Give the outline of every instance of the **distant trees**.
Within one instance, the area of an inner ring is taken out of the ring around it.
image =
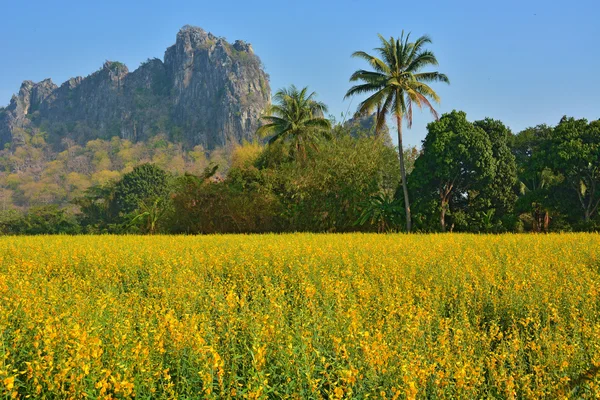
[[[347,132],[329,142],[307,160],[280,157],[287,149],[276,144],[268,145],[257,152],[254,144],[247,144],[238,148],[233,152],[232,159],[236,161],[223,182],[191,176],[181,177],[173,198],[175,210],[173,216],[175,231],[188,233],[314,231],[320,232],[366,230],[374,229],[378,224],[369,222],[362,228],[355,224],[361,214],[363,200],[383,192],[393,194],[398,184],[398,160],[394,150],[386,146],[381,138],[353,137]]]
[[[600,122],[564,117],[555,127],[541,125],[526,129],[514,137],[513,149],[517,162],[520,185],[520,195],[516,203],[516,209],[523,224],[533,231],[566,230],[574,229],[579,230],[598,229],[598,209],[600,201],[599,185],[600,157]]]
[[[377,223],[373,221],[360,228],[355,224],[361,214],[365,200],[377,195],[394,195],[399,183],[399,161],[395,150],[385,145],[383,138],[354,138],[347,134],[329,143],[313,156],[310,163],[288,163],[264,172],[275,177],[276,186],[275,191],[284,209],[286,225],[291,231],[306,231],[337,232],[376,229]]]
[[[565,117],[554,127],[544,125],[528,128],[514,136],[501,122],[489,119],[474,122],[472,126],[484,132],[491,145],[493,167],[480,169],[488,164],[479,158],[488,153],[482,149],[462,154],[456,150],[451,154],[445,150],[432,158],[435,163],[423,167],[432,154],[429,137],[436,137],[436,152],[447,148],[441,145],[444,137],[460,134],[469,131],[458,127],[444,130],[443,135],[436,131],[439,127],[434,123],[429,126],[429,132],[423,146],[423,155],[417,159],[415,171],[411,176],[413,186],[422,190],[423,175],[438,175],[446,168],[453,165],[461,166],[461,173],[471,170],[474,154],[476,155],[475,164],[480,170],[468,179],[469,189],[447,204],[440,196],[440,207],[446,205],[457,230],[485,231],[524,230],[539,232],[570,230],[596,230],[600,226],[598,212],[600,205],[599,181],[600,161],[600,122]],[[427,193],[415,191],[414,195],[422,206],[428,197]],[[456,143],[448,147],[456,149],[470,148]],[[427,222],[423,229],[431,229],[432,225]],[[461,209],[460,204],[466,207]]]
[[[464,112],[454,111],[443,115],[439,121],[430,123],[427,127],[428,132],[423,144],[422,154],[416,159],[414,172],[409,177],[410,192],[415,199],[415,218],[420,229],[425,230],[455,230],[477,232],[500,232],[514,229],[516,221],[514,206],[517,199],[517,166],[510,147],[513,137],[512,133],[502,122],[488,118],[472,123],[468,121]]]
[[[517,195],[518,182],[517,177],[517,167],[515,157],[511,151],[511,144],[513,136],[512,132],[500,121],[489,118],[473,122],[474,126],[483,130],[490,141],[491,146],[492,156],[495,161],[495,168],[492,179],[488,184],[481,188],[481,194],[480,199],[485,201],[479,203],[479,212],[486,216],[488,220],[488,227],[485,229],[491,229],[490,223],[503,230],[513,229],[515,221],[512,216]]]
[[[33,207],[24,214],[15,210],[8,210],[0,212],[0,234],[23,235],[58,234],[76,234],[81,232],[80,226],[77,221],[75,216],[64,209],[60,209],[57,205],[50,205],[41,207]]]
[[[170,231],[176,233],[204,234],[217,233],[251,233],[274,232],[282,231],[281,220],[281,214],[279,204],[273,193],[267,189],[259,190],[249,182],[247,187],[239,187],[237,179],[232,176],[224,181],[215,181],[195,176],[188,175],[178,178],[176,191],[173,196],[173,212],[168,223]]]
[[[156,233],[159,221],[167,214],[171,207],[171,202],[170,198],[172,179],[171,175],[156,165],[147,163],[138,166],[118,180],[88,188],[84,194],[73,201],[81,210],[80,223],[87,232],[116,232],[139,231],[143,233]]]
[[[74,199],[79,197],[91,186],[104,185],[111,181],[117,181],[136,166],[145,163],[152,163],[170,173],[181,174],[186,172],[199,174],[211,163],[219,163],[222,167],[219,172],[225,173],[229,162],[230,148],[215,149],[209,152],[199,146],[187,150],[180,144],[171,143],[159,135],[147,141],[133,142],[115,137],[109,140],[92,140],[81,146],[70,140],[62,140],[59,145],[46,143],[41,132],[33,141],[31,136],[24,137],[24,143],[13,143],[0,151],[0,187],[10,192],[3,192],[2,204],[24,210],[32,207],[56,204],[62,207],[68,206]]]
[[[73,204],[79,207],[80,214],[79,221],[85,233],[97,233],[118,232],[116,228],[119,223],[119,213],[114,200],[114,182],[110,181],[102,185],[96,185],[89,188],[80,196],[73,200]]]
[[[375,110],[377,117],[377,130],[381,129],[385,123],[386,115],[390,113],[394,116],[397,127],[400,165],[407,231],[411,232],[411,213],[407,180],[407,174],[403,154],[402,121],[406,118],[408,127],[412,127],[413,106],[420,108],[424,107],[430,110],[433,115],[437,120],[437,114],[430,101],[439,102],[439,95],[426,83],[435,82],[449,83],[448,77],[438,72],[421,72],[423,68],[430,66],[437,66],[438,62],[433,52],[424,49],[432,40],[427,36],[421,36],[414,42],[409,42],[410,33],[405,36],[404,31],[399,39],[391,37],[388,41],[380,34],[381,47],[377,48],[380,58],[370,55],[363,51],[354,52],[353,56],[366,60],[374,71],[358,70],[349,78],[353,82],[362,82],[348,90],[346,97],[368,93],[369,97],[359,104],[358,112],[362,114],[369,114]]]
[[[515,204],[515,209],[523,229],[528,228],[535,232],[548,231],[551,218],[556,221],[559,215],[551,199],[555,194],[550,190],[563,178],[554,174],[547,166],[546,153],[551,151],[550,145],[553,132],[553,128],[546,125],[538,125],[538,126],[525,129],[512,138],[512,151],[516,159],[517,173],[519,189],[519,196]]]

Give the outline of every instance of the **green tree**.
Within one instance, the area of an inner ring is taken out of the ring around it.
[[[377,114],[377,131],[384,126],[387,114],[391,113],[396,120],[399,148],[400,168],[405,207],[407,232],[411,232],[411,215],[406,170],[403,154],[402,125],[403,118],[407,120],[408,129],[412,126],[413,106],[428,108],[437,120],[437,114],[430,101],[439,102],[439,95],[426,83],[433,82],[440,82],[449,83],[448,77],[438,72],[420,72],[426,66],[437,66],[438,62],[433,52],[423,48],[432,41],[428,36],[421,36],[414,42],[409,42],[410,33],[405,36],[403,32],[400,38],[396,39],[392,37],[388,40],[380,35],[381,47],[374,49],[379,53],[380,58],[370,55],[363,51],[354,52],[353,56],[366,60],[375,71],[358,70],[351,76],[350,81],[354,82],[359,81],[363,83],[354,86],[348,90],[345,97],[369,93],[369,97],[360,103],[357,111],[361,114],[369,114],[375,110]]]
[[[24,216],[22,212],[18,210],[14,209],[7,209],[0,211],[0,234],[6,235],[9,234],[17,234],[21,232],[21,228]]]
[[[553,134],[553,128],[547,125],[539,125],[535,127],[528,128],[520,132],[512,138],[512,152],[515,157],[517,169],[517,175],[521,186],[525,186],[526,190],[533,191],[547,186],[548,182],[547,175],[544,171],[547,167],[546,154],[551,151],[551,141]]]
[[[148,199],[140,201],[137,212],[134,212],[131,220],[129,226],[141,225],[143,231],[152,235],[156,233],[158,228],[159,223],[171,209],[171,204],[170,200],[166,195],[161,197],[157,197],[153,199]]]
[[[47,205],[49,206],[32,207],[27,213],[21,214],[15,212],[8,214],[4,212],[0,218],[0,229],[2,233],[31,235],[52,234],[76,234],[80,232],[80,227],[77,222],[75,217],[65,209],[61,209],[55,205]]]
[[[515,209],[522,223],[535,232],[548,231],[550,227],[550,221],[559,217],[559,211],[556,206],[556,194],[563,177],[554,173],[548,166],[548,154],[552,153],[552,144],[553,128],[547,125],[540,125],[528,128],[520,132],[512,138],[512,152],[515,156],[519,189],[519,196],[515,205]]]
[[[479,121],[475,121],[473,125],[483,130],[491,142],[492,154],[495,161],[495,171],[494,176],[490,183],[482,188],[480,199],[485,199],[478,211],[482,217],[486,220],[485,229],[489,230],[499,222],[503,220],[508,223],[507,219],[513,211],[517,196],[517,171],[515,157],[511,151],[510,145],[513,139],[513,135],[509,128],[500,121],[489,118]],[[511,226],[506,226],[503,228],[514,228]]]
[[[289,143],[293,154],[305,161],[308,147],[316,149],[316,144],[321,138],[330,136],[331,124],[324,116],[327,111],[327,106],[323,103],[315,100],[316,92],[308,93],[308,88],[297,89],[293,84],[288,88],[280,89],[274,96],[274,103],[269,110],[270,115],[261,118],[267,122],[256,131],[260,137],[270,137],[269,144],[281,141]]]
[[[435,227],[434,216],[438,214],[439,228],[443,231],[447,231],[449,215],[453,217],[450,226],[451,231],[455,224],[463,225],[467,223],[465,215],[474,202],[478,202],[481,189],[490,183],[496,176],[496,164],[490,139],[484,130],[467,121],[465,112],[454,111],[442,116],[440,120],[427,125],[428,132],[423,144],[422,155],[415,161],[415,167],[410,177],[411,190],[416,200],[416,209],[422,228],[429,229]]]
[[[560,122],[553,130],[552,151],[547,153],[549,167],[553,169],[555,173],[560,173],[565,177],[565,182],[573,194],[577,196],[577,201],[580,207],[580,214],[585,224],[589,223],[596,214],[600,203],[600,121],[594,121],[588,124],[588,120],[563,117]]]
[[[395,150],[385,145],[383,137],[373,138],[369,137],[355,138],[345,135],[325,146],[311,159],[311,163],[303,163],[293,162],[281,165],[270,171],[262,171],[266,176],[272,172],[275,176],[274,191],[280,200],[283,207],[288,229],[294,231],[304,231],[337,232],[358,230],[355,223],[359,218],[364,207],[364,200],[381,194],[386,195],[394,193],[399,183],[398,159]]]
[[[224,181],[214,181],[205,175],[200,177],[187,174],[177,179],[177,189],[174,194],[173,203],[174,210],[169,223],[172,232],[189,233],[255,233],[279,231],[279,211],[277,198],[271,192],[249,187],[239,187],[237,180],[239,170],[235,168],[229,172],[236,178],[229,177]]]
[[[123,214],[128,214],[138,209],[140,202],[165,196],[169,189],[169,174],[154,164],[143,164],[136,167],[130,172],[124,175],[122,179],[115,185],[114,199],[119,212]]]
[[[79,221],[85,232],[91,233],[118,232],[114,229],[118,224],[119,220],[118,211],[114,200],[115,192],[115,182],[109,182],[103,185],[94,185],[85,190],[83,195],[73,199],[72,203],[79,206],[80,214],[78,215]]]

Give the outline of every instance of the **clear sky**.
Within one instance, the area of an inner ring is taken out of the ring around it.
[[[0,8],[0,105],[6,105],[25,79],[37,81],[50,77],[58,85],[73,76],[85,76],[100,68],[105,59],[124,62],[132,70],[149,57],[163,57],[164,50],[175,41],[176,32],[185,24],[195,25],[229,40],[242,39],[250,42],[263,61],[270,76],[272,91],[292,83],[315,90],[337,118],[348,110],[354,111],[359,99],[343,101],[343,97],[350,84],[347,80],[353,71],[366,66],[362,61],[349,57],[356,50],[370,51],[378,45],[377,34],[399,36],[403,29],[416,36],[427,33],[434,39],[430,49],[435,52],[440,63],[438,70],[449,75],[451,86],[436,84],[442,102],[437,109],[441,112],[462,109],[472,121],[488,116],[502,120],[515,132],[540,123],[556,124],[564,114],[591,119],[600,118],[600,1],[594,0],[550,1],[546,0],[460,1],[328,1],[324,0],[282,1],[205,0],[199,1],[54,1],[31,0],[27,1],[4,1]],[[406,131],[406,143],[419,145],[425,134],[430,114],[417,112],[412,131]]]

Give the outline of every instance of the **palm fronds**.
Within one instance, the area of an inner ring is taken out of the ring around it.
[[[377,114],[376,131],[379,132],[385,124],[387,115],[391,113],[395,118],[397,124],[402,185],[404,193],[404,197],[407,231],[411,229],[411,219],[405,168],[402,157],[403,152],[402,143],[402,120],[406,119],[408,127],[412,127],[414,107],[429,109],[435,119],[439,117],[432,103],[439,103],[440,99],[438,95],[427,83],[436,82],[450,83],[448,77],[444,74],[437,72],[421,72],[423,68],[439,65],[433,52],[428,50],[424,47],[432,42],[430,37],[426,35],[417,38],[414,42],[410,42],[410,32],[406,36],[403,31],[400,37],[387,39],[379,34],[381,46],[375,49],[377,57],[362,51],[353,52],[352,56],[367,61],[373,71],[363,70],[358,70],[351,75],[350,82],[359,82],[346,92],[345,98],[357,95],[370,95],[358,105],[357,114],[369,114],[376,110]]]
[[[267,137],[270,144],[280,141],[289,143],[293,152],[301,157],[306,159],[306,147],[316,148],[315,143],[321,139],[329,137],[331,129],[331,122],[323,116],[328,112],[327,106],[322,102],[315,100],[316,92],[309,93],[307,87],[300,89],[292,85],[288,88],[282,88],[273,95],[274,104],[269,109],[269,115],[262,118],[266,123],[257,130],[256,134],[263,138]]]

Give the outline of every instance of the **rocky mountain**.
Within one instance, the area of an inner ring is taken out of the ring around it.
[[[393,148],[393,144],[387,124],[382,127],[379,133],[375,133],[376,121],[376,113],[365,115],[356,114],[344,123],[344,127],[348,128],[352,136],[357,137],[363,135],[371,136],[380,135],[384,138],[384,143]]]
[[[166,134],[170,140],[183,142],[190,146],[199,144],[209,149],[252,138],[259,124],[260,115],[270,102],[269,78],[250,44],[238,40],[232,44],[197,27],[185,26],[178,32],[175,43],[165,51],[164,59],[150,59],[131,73],[123,63],[106,61],[101,69],[84,78],[80,77],[72,78],[58,87],[49,78],[38,83],[25,81],[8,106],[0,110],[0,145],[22,142],[37,132],[44,132],[49,142],[59,144],[65,137],[80,143],[99,138],[106,139],[116,136],[133,141],[145,140],[158,134]]]

